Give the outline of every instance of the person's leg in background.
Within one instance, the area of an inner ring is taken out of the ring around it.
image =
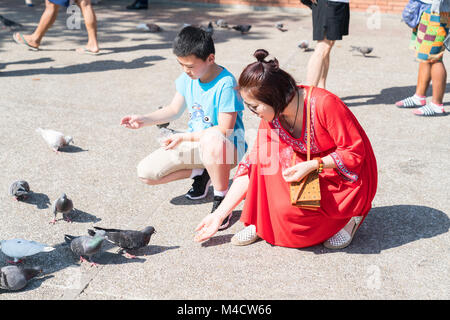
[[[331,50],[334,45],[335,41],[328,40],[325,35],[325,39],[318,41],[313,54],[308,62],[307,73],[306,81],[307,85],[311,85],[326,89],[326,79],[328,74],[330,57]]]
[[[14,33],[14,38],[21,42],[25,41],[30,46],[34,48],[38,48],[45,34],[48,30],[55,22],[58,14],[59,5],[46,0],[46,7],[41,17],[38,25],[34,32],[30,35],[22,35],[23,39],[22,40],[19,33]]]
[[[414,114],[420,116],[435,115],[444,114],[445,112],[443,105],[443,97],[445,93],[447,76],[446,68],[441,60],[434,60],[426,64],[429,65],[427,69],[429,72],[429,79],[431,79],[432,85],[432,99],[429,103],[422,107],[418,109],[413,111]]]
[[[99,49],[97,37],[97,21],[95,13],[92,5],[91,0],[76,0],[77,5],[80,7],[83,16],[88,34],[88,41],[85,47],[76,50],[81,53],[87,50],[92,53],[96,53],[99,52]]]

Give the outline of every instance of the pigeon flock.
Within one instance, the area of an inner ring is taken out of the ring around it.
[[[118,254],[125,252],[128,258],[133,259],[137,257],[127,252],[142,248],[148,245],[152,235],[157,232],[153,226],[149,226],[141,230],[123,230],[94,226],[94,230],[88,229],[88,235],[76,236],[65,234],[63,239],[74,255],[80,258],[80,262],[88,261],[93,267],[98,265],[92,261],[93,255],[100,251],[103,241],[106,240],[114,244],[120,248]],[[23,262],[25,258],[31,256],[41,253],[47,253],[55,250],[55,247],[34,241],[18,238],[6,240],[0,240],[0,250],[8,257],[13,259],[7,261],[12,266],[5,266],[0,269],[0,293],[2,289],[4,290],[15,291],[23,289],[27,285],[28,281],[38,276],[44,272],[40,266],[32,267],[26,267],[18,265]],[[72,136],[65,136],[63,133],[53,130],[38,128],[36,131],[41,134],[47,144],[56,153],[73,141]],[[68,197],[66,193],[62,193],[59,198],[54,201],[52,205],[52,210],[54,217],[50,223],[55,225],[58,212],[62,214],[65,221],[72,222],[69,216],[78,213],[74,208],[73,201]],[[17,180],[10,185],[9,192],[10,196],[16,201],[26,201],[34,195],[28,182],[24,180]],[[164,127],[163,130],[169,130]]]

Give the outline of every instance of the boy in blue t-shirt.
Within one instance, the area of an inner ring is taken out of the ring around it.
[[[242,119],[242,112],[244,108],[241,98],[235,88],[237,84],[233,75],[227,70],[215,62],[215,49],[212,37],[200,28],[189,26],[182,29],[174,41],[173,51],[184,72],[176,81],[176,92],[170,104],[158,110],[146,115],[133,115],[122,117],[121,124],[130,129],[136,129],[146,126],[161,124],[175,120],[187,109],[190,114],[187,131],[173,134],[164,141],[162,147],[154,151],[140,162],[137,167],[138,176],[146,183],[150,185],[162,184],[181,179],[190,178],[194,179],[192,187],[185,196],[190,199],[201,199],[207,196],[208,188],[211,182],[214,188],[214,201],[211,213],[219,206],[228,190],[229,177],[230,171],[241,159],[247,148],[244,137],[244,127]],[[231,215],[223,223],[220,229],[227,228]]]

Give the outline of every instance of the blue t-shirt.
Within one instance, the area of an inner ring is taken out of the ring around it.
[[[187,108],[190,114],[190,119],[188,123],[188,132],[202,131],[210,127],[218,125],[218,116],[220,112],[237,112],[237,116],[233,134],[227,138],[235,144],[238,154],[238,161],[242,158],[247,149],[247,145],[245,141],[245,131],[242,116],[244,108],[242,99],[235,89],[237,84],[235,78],[229,71],[224,68],[219,75],[213,80],[207,83],[203,83],[198,79],[193,80],[185,73],[181,74],[176,81],[176,90],[184,97]]]

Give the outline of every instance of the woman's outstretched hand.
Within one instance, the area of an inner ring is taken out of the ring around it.
[[[282,172],[282,175],[286,182],[296,182],[301,180],[302,179],[311,172],[317,169],[318,164],[317,160],[312,160],[310,161],[306,161],[298,163],[295,165],[286,169]]]
[[[197,233],[194,238],[194,240],[198,242],[202,242],[209,239],[210,238],[217,232],[222,222],[222,220],[219,215],[212,214],[208,214],[200,223],[196,228],[195,230]]]

